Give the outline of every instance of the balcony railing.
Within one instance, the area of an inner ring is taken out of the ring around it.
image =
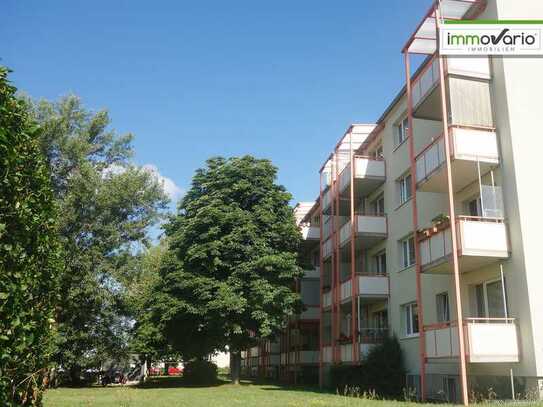
[[[463,322],[465,329],[466,352],[469,363],[495,363],[518,362],[519,356],[517,330],[514,318],[466,318]],[[427,326],[425,328],[426,353],[428,358],[453,358],[459,356],[458,333],[458,324],[454,321]]]
[[[359,339],[358,339],[360,343],[379,343],[383,341],[389,334],[388,328],[361,328],[359,331]]]
[[[385,162],[382,158],[378,158],[365,156],[355,156],[353,157],[355,169],[354,177],[360,184],[360,189],[363,194],[366,195],[372,192],[378,186],[385,181],[386,177]],[[351,179],[351,164],[349,163],[344,169],[339,176],[339,191],[342,192],[346,190],[350,185]]]
[[[333,245],[332,238],[330,238],[326,240],[323,245],[322,255],[323,259],[325,259],[329,257],[332,253]]]
[[[416,110],[419,105],[423,103],[426,99],[438,85],[440,79],[439,72],[439,63],[436,53],[426,64],[411,84],[412,92],[413,107]],[[446,58],[446,62],[445,66],[446,70],[445,75],[449,74],[471,78],[486,79],[490,79],[490,67],[488,57],[477,57],[473,58]]]
[[[471,127],[450,126],[451,159],[451,169],[453,176],[453,187],[456,192],[475,180],[478,178],[477,162],[480,167],[479,172],[487,172],[491,167],[499,162],[499,157],[496,133],[491,129],[486,129]],[[444,164],[446,160],[444,138],[442,134],[426,146],[416,157],[416,178],[419,189],[426,192],[445,192],[447,187]]]
[[[389,288],[388,277],[384,274],[356,274],[356,284],[358,284],[358,295],[366,297],[374,297],[379,298],[388,296]],[[341,301],[349,300],[352,296],[352,282],[350,278],[343,282],[340,287],[340,295]]]
[[[301,227],[302,239],[305,240],[319,240],[320,238],[320,229],[318,226],[302,225]]]
[[[372,215],[368,214],[355,214],[355,234],[361,238],[362,244],[366,247],[376,243],[387,236],[387,217],[383,214]],[[343,225],[340,230],[340,245],[346,244],[351,238],[351,222],[349,221]]]
[[[457,216],[457,229],[458,247],[461,258],[460,272],[469,271],[475,267],[480,267],[499,258],[507,258],[509,254],[506,227],[502,219],[465,216]],[[419,237],[420,254],[423,271],[450,271],[448,266],[441,270],[433,270],[434,267],[439,267],[446,263],[452,252],[452,245],[450,223],[427,232],[428,236]]]
[[[331,363],[332,361],[332,347],[330,346],[324,346],[322,350],[322,359],[324,363]]]
[[[322,303],[324,308],[331,306],[332,300],[331,302],[332,295],[331,297],[332,292],[331,291],[327,291],[322,294]]]
[[[412,94],[413,106],[417,107],[420,102],[424,99],[437,84],[439,81],[439,62],[435,55],[427,64],[411,85],[412,89]]]

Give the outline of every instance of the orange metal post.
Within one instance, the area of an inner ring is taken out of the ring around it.
[[[446,161],[449,211],[451,227],[452,253],[453,270],[456,301],[456,313],[458,324],[459,357],[462,394],[462,400],[464,405],[469,405],[467,382],[467,371],[465,350],[463,320],[462,305],[460,289],[459,261],[458,256],[458,246],[455,216],[454,193],[452,180],[450,143],[446,94],[446,87],[444,69],[444,57],[439,54],[439,68],[441,99],[441,104],[443,119],[444,144]],[[436,10],[436,22],[439,21],[440,16],[438,7]],[[438,24],[436,24],[437,37],[439,42],[439,35]]]
[[[356,225],[355,218],[355,207],[354,196],[355,182],[354,184],[355,176],[355,164],[353,147],[352,142],[352,129],[350,135],[350,186],[351,184],[350,193],[350,211],[351,233],[351,242],[350,246],[351,254],[351,320],[352,350],[352,360],[354,364],[358,360],[357,345],[358,336],[357,333],[356,320],[357,322],[356,313],[355,298],[356,292],[355,287],[356,283],[355,279],[356,271],[355,265],[356,257],[355,250],[356,246],[355,237],[356,237],[355,230]]]
[[[416,197],[416,168],[413,133],[413,104],[411,86],[411,73],[409,51],[404,52],[406,75],[406,86],[408,114],[408,142],[410,161],[411,185],[411,201],[413,221],[413,227],[415,250],[416,295],[418,315],[419,335],[420,373],[421,400],[425,400],[425,378],[426,364],[425,341],[425,337],[423,319],[421,273],[421,266],[419,246],[417,241],[418,215]]]
[[[323,291],[324,271],[323,250],[324,236],[323,229],[324,225],[323,208],[322,179],[322,169],[320,174],[319,195],[319,231],[320,235],[319,248],[319,265],[320,269],[319,271],[320,279],[319,286],[320,284],[319,299],[319,313],[320,317],[319,322],[319,387],[322,388],[324,383],[323,381],[324,377],[323,366],[323,336],[324,332],[323,319],[323,305],[322,301]]]

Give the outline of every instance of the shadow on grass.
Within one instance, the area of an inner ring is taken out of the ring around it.
[[[135,386],[135,388],[140,389],[174,388],[197,388],[216,387],[231,384],[228,378],[220,375],[217,381],[213,383],[201,384],[194,384],[186,382],[183,377],[177,376],[155,376],[153,377],[149,377],[146,382]],[[241,385],[245,385],[250,384],[246,382],[242,382]]]

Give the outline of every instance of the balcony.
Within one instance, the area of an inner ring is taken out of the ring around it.
[[[387,297],[389,293],[389,281],[387,275],[366,274],[362,274],[357,276],[358,282],[358,292],[360,296],[369,297]]]
[[[299,319],[302,320],[319,320],[320,316],[320,307],[318,306],[306,306],[306,309],[299,315]]]
[[[387,218],[383,215],[355,215],[355,230],[357,249],[371,247],[387,237]],[[340,246],[343,246],[349,242],[351,238],[351,222],[347,222],[340,228]]]
[[[358,286],[358,295],[362,297],[371,297],[380,298],[387,297],[389,293],[388,277],[386,275],[364,274],[359,274],[355,276]],[[352,293],[352,285],[351,278],[341,284],[340,291],[340,295],[341,301],[346,301],[351,299]]]
[[[517,330],[515,320],[511,318],[466,318],[464,322],[467,361],[471,363],[512,363],[519,362],[519,356]],[[425,327],[425,333],[426,353],[428,358],[440,359],[454,358],[459,356],[458,335],[457,323],[451,322]]]
[[[320,229],[318,226],[302,225],[301,228],[302,238],[304,241],[311,240],[316,241],[320,240]]]
[[[458,216],[456,225],[457,229],[459,264],[460,272],[467,272],[509,257],[508,239],[505,225],[502,220],[498,219],[476,217]],[[452,245],[450,224],[446,224],[424,232],[419,240],[422,271],[429,273],[452,273],[452,266],[450,261],[452,253]]]
[[[332,198],[332,189],[328,186],[324,192],[323,190],[322,197],[322,212],[325,214],[330,214],[331,208],[330,209]]]
[[[444,78],[447,83],[449,108],[451,113],[451,123],[476,124],[477,117],[473,114],[477,112],[480,120],[484,115],[484,124],[488,123],[489,117],[487,116],[489,104],[488,92],[489,88],[488,81],[491,77],[488,57],[464,58],[446,57]],[[440,79],[438,58],[434,54],[411,83],[412,91],[413,115],[417,118],[432,120],[442,120]]]
[[[454,192],[459,191],[471,183],[477,181],[479,172],[483,174],[487,172],[499,162],[497,138],[495,131],[470,128],[450,127],[451,155],[451,169]],[[435,192],[444,193],[448,192],[447,174],[445,160],[444,136],[440,136],[426,147],[416,158],[416,172],[418,189],[423,192]]]
[[[329,238],[324,242],[322,250],[322,255],[323,259],[326,259],[331,256],[332,252],[333,246],[332,238]]]
[[[315,364],[319,363],[319,351],[301,351],[297,352],[290,352],[290,358],[289,360],[290,364]]]
[[[331,346],[324,346],[322,350],[322,359],[324,363],[331,363],[332,361],[332,354],[333,354]]]
[[[349,344],[344,344],[340,345],[340,358],[341,362],[352,362],[353,360],[353,347],[352,343],[347,343]]]
[[[357,195],[368,195],[386,181],[385,161],[381,159],[362,156],[353,156],[355,172],[354,174],[355,184],[355,192]],[[351,163],[348,163],[339,176],[339,190],[341,195],[348,195],[350,191],[351,175]]]
[[[319,266],[315,266],[314,269],[310,269],[304,270],[304,274],[303,278],[306,279],[315,279],[320,278],[320,268]]]

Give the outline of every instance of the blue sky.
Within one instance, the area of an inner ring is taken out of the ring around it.
[[[211,155],[227,156],[248,154],[271,159],[279,169],[279,180],[294,195],[294,201],[314,199],[318,193],[318,169],[350,122],[374,122],[403,85],[404,71],[401,48],[430,4],[431,0],[349,0],[334,2],[317,0],[231,1],[116,1],[4,0],[2,7],[0,62],[14,70],[12,80],[19,89],[37,98],[56,99],[68,93],[78,94],[89,109],[108,108],[116,131],[135,133],[136,163],[154,167],[181,190],[188,189],[193,172]]]

